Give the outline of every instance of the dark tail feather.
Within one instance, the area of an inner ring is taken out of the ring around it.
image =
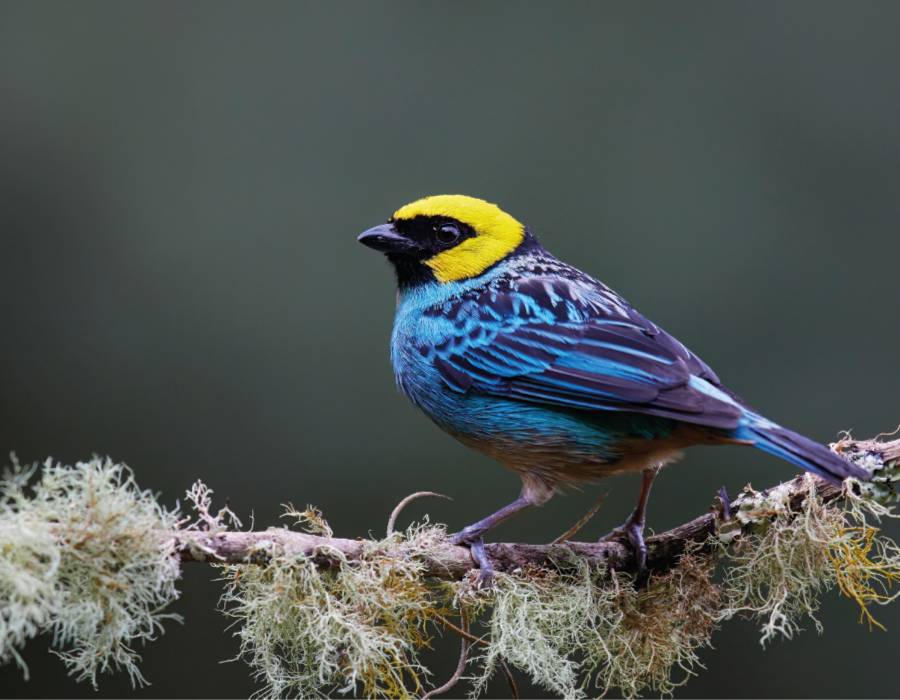
[[[754,416],[741,430],[742,438],[754,440],[756,447],[804,469],[815,473],[832,482],[839,484],[844,478],[851,477],[866,481],[872,476],[865,470],[853,464],[829,449],[801,435]]]

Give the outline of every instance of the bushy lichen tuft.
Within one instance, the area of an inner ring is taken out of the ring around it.
[[[178,525],[176,516],[159,505],[151,492],[139,490],[128,467],[95,457],[92,461],[65,466],[46,461],[39,478],[34,480],[37,465],[25,469],[15,461],[0,480],[0,662],[14,658],[27,674],[27,669],[16,649],[38,633],[51,632],[57,652],[78,680],[90,679],[96,688],[97,673],[125,669],[136,685],[145,683],[136,665],[135,642],[151,640],[162,631],[163,608],[179,596],[174,584],[180,573],[173,540],[160,536]]]
[[[795,492],[783,485],[769,492],[759,493],[749,488],[737,511],[736,520],[745,525],[744,535],[737,538],[730,559],[724,586],[727,593],[727,602],[721,614],[722,618],[749,614],[763,620],[761,641],[764,645],[778,635],[790,638],[801,629],[800,620],[807,615],[821,632],[821,626],[814,616],[819,606],[819,594],[833,585],[834,577],[832,562],[828,555],[829,543],[844,520],[839,508],[826,507],[814,493],[815,486],[812,477],[808,476],[803,479],[807,497],[800,514],[787,509],[787,503]]]
[[[498,575],[496,592],[486,598],[479,596],[472,601],[480,609],[490,608],[490,645],[481,655],[482,670],[475,680],[472,697],[482,694],[501,657],[528,673],[534,683],[564,697],[584,697],[586,689],[593,685],[604,695],[615,687],[627,696],[635,696],[648,687],[659,694],[668,694],[688,679],[697,663],[696,649],[709,644],[721,590],[709,581],[714,565],[709,557],[689,553],[666,576],[654,577],[644,589],[636,590],[630,578],[617,576],[612,572],[590,570],[585,562],[575,560],[576,570],[566,574],[538,570],[528,575]],[[673,679],[672,672],[676,666],[686,672],[682,679]]]
[[[411,527],[405,535],[395,534],[380,542],[365,542],[362,557],[352,562],[340,551],[325,544],[317,548],[316,555],[337,563],[337,570],[320,570],[313,558],[288,554],[273,542],[263,543],[269,562],[268,566],[238,565],[225,567],[225,579],[231,583],[222,601],[224,611],[240,622],[241,652],[266,687],[260,694],[266,697],[318,697],[333,687],[344,693],[360,687],[365,697],[407,697],[421,693],[422,677],[428,671],[418,663],[417,651],[429,641],[424,625],[440,607],[424,580],[422,558],[447,537],[443,529],[426,525]],[[290,511],[316,533],[330,538],[331,531],[319,513],[309,508],[304,514]]]
[[[893,584],[900,583],[900,548],[869,522],[869,518],[896,517],[889,505],[898,499],[894,484],[897,475],[897,463],[883,464],[877,454],[861,451],[845,455],[874,475],[871,482],[846,481],[842,502],[825,505],[816,493],[815,479],[807,474],[798,488],[788,483],[759,494],[749,488],[739,501],[734,520],[720,528],[719,541],[724,544],[735,541],[725,579],[726,603],[720,615],[722,619],[738,615],[752,615],[763,621],[761,641],[764,645],[779,635],[790,638],[801,629],[802,620],[808,616],[820,633],[823,629],[816,617],[820,593],[837,585],[842,592],[861,606],[861,619],[881,628],[870,612],[870,603],[883,604],[895,599],[900,592],[891,590]],[[792,502],[801,504],[799,509],[787,507]]]

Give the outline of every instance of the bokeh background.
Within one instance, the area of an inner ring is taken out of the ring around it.
[[[99,453],[127,463],[170,506],[199,478],[257,528],[280,524],[281,503],[316,504],[343,537],[382,533],[393,506],[410,491],[433,490],[455,498],[409,505],[405,522],[426,514],[456,530],[509,502],[518,494],[518,478],[445,436],[397,393],[387,355],[395,292],[387,262],[354,239],[403,204],[429,194],[464,193],[496,202],[534,230],[557,256],[600,278],[703,357],[731,388],[772,418],[825,443],[847,428],[862,439],[898,427],[900,284],[900,4],[893,2],[635,3],[421,2],[6,2],[0,4],[0,447],[28,462],[51,457],[69,463]],[[728,622],[702,657],[707,667],[678,696],[791,697],[894,696],[900,605],[877,612],[888,634],[859,625],[856,605],[833,592],[823,598],[824,636],[813,631],[763,650],[752,621]],[[25,649],[31,681],[13,667],[0,668],[0,696],[243,697],[258,689],[241,660],[227,619],[215,610],[220,587],[211,568],[188,565],[176,610],[186,618],[142,651],[149,688],[133,691],[124,676],[102,676],[99,693],[72,681],[41,639]],[[648,525],[659,532],[706,511],[718,487],[769,486],[796,473],[792,467],[752,449],[700,448],[660,476],[651,499]],[[493,539],[547,542],[580,518],[599,493],[594,488],[568,494],[497,528]],[[583,536],[597,538],[627,517],[639,481],[621,477]],[[431,658],[439,683],[456,664],[458,644],[449,638]],[[518,675],[524,696],[541,694]]]

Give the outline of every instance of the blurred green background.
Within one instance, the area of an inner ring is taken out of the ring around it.
[[[519,479],[441,433],[396,391],[387,355],[395,292],[387,262],[354,239],[407,202],[429,194],[462,193],[493,201],[534,230],[554,254],[604,281],[700,355],[732,389],[771,418],[826,443],[844,428],[865,439],[900,424],[897,315],[900,203],[900,4],[895,2],[681,3],[363,2],[6,2],[0,8],[0,449],[28,462],[52,456],[68,463],[100,453],[133,466],[139,482],[171,505],[199,478],[256,528],[280,524],[281,503],[319,506],[340,536],[380,534],[395,503],[412,491],[433,489],[454,501],[418,501],[407,508],[403,524],[426,514],[456,530],[516,498]],[[824,636],[813,631],[763,650],[752,621],[726,623],[702,658],[708,668],[678,693],[691,697],[893,697],[900,605],[876,612],[888,634],[859,625],[855,604],[833,592],[823,599]],[[209,567],[187,566],[178,611],[186,618],[142,651],[149,688],[133,692],[125,676],[103,676],[98,693],[69,679],[43,639],[25,649],[32,679],[10,666],[0,669],[0,696],[242,697],[257,688],[240,660],[228,621],[215,608],[220,585]],[[770,486],[797,470],[752,449],[699,448],[661,475],[650,501],[648,526],[660,532],[706,511],[718,487]],[[547,542],[580,518],[598,495],[597,487],[559,497],[498,527],[493,539]],[[623,521],[635,502],[638,480],[618,477],[608,502],[582,535],[594,539]],[[442,639],[432,658],[438,684],[451,673],[459,653],[456,639]],[[540,694],[519,674],[524,696]],[[502,680],[491,692],[508,696]]]

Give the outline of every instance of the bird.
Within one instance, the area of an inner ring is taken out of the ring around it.
[[[452,543],[468,546],[479,569],[479,586],[491,586],[494,572],[484,550],[484,534],[519,511],[543,504],[563,487],[594,482],[604,477],[640,471],[643,475],[637,504],[625,523],[600,540],[626,539],[634,549],[639,575],[646,569],[647,548],[643,538],[649,492],[659,469],[680,457],[682,449],[696,445],[751,445],[836,484],[848,477],[868,479],[868,473],[824,446],[767,419],[724,386],[715,373],[680,342],[640,314],[608,286],[551,255],[528,228],[492,203],[464,195],[441,195],[422,198],[398,209],[386,222],[362,233],[357,241],[384,254],[394,268],[398,303],[391,338],[391,361],[399,389],[438,426],[465,445],[492,458],[521,477],[523,484],[518,500],[450,537]]]

